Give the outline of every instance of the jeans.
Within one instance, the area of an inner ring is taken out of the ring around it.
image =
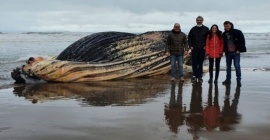
[[[241,74],[240,59],[240,53],[226,53],[226,64],[227,66],[226,73],[227,71],[226,80],[229,80],[230,82],[231,78],[231,71],[232,59],[233,61],[236,73],[237,81],[241,82],[239,81],[241,81]]]
[[[176,63],[177,61],[179,74],[178,76],[181,77],[183,77],[183,55],[178,55],[170,54],[171,71],[171,73],[172,77],[176,78],[177,77],[176,72]]]
[[[221,58],[213,58],[209,58],[209,67],[210,79],[213,79],[213,73],[214,59],[215,59],[215,80],[217,80],[219,76],[220,66],[220,62]]]
[[[201,49],[197,50],[192,50],[192,64],[193,76],[195,76],[197,78],[202,78],[203,70],[203,62],[205,58],[205,51],[204,49]]]

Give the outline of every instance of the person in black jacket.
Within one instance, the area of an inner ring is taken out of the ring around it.
[[[223,82],[224,85],[229,85],[231,82],[231,71],[232,59],[235,68],[237,80],[237,86],[241,86],[241,76],[240,57],[240,53],[242,52],[246,52],[245,39],[243,34],[242,31],[235,29],[234,30],[233,24],[229,21],[225,21],[223,25],[224,25],[225,32],[223,34],[224,50],[226,57],[226,67],[227,65],[226,71],[227,75],[226,76],[226,80],[224,81]]]
[[[177,76],[176,69],[176,65],[178,68],[178,75],[180,79],[181,82],[185,82],[184,81],[183,75],[184,77],[183,70],[183,56],[187,54],[187,46],[188,46],[186,34],[181,31],[181,27],[179,23],[175,23],[171,33],[168,35],[167,44],[165,48],[166,55],[169,56],[170,56],[171,70],[171,74],[172,76],[171,81],[175,81],[175,80]],[[176,64],[177,61],[177,66]]]
[[[189,33],[188,38],[189,47],[192,51],[192,65],[193,73],[192,82],[196,82],[198,80],[199,82],[203,82],[202,78],[203,68],[203,62],[205,58],[205,51],[206,41],[209,30],[209,28],[203,25],[203,17],[199,16],[196,19],[196,21],[197,25],[192,28]]]

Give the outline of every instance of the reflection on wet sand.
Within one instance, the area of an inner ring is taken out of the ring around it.
[[[226,86],[226,91],[225,95],[224,104],[221,111],[219,103],[219,92],[217,84],[209,84],[207,104],[204,108],[203,106],[202,95],[202,85],[198,83],[193,85],[192,90],[189,111],[184,106],[183,108],[182,97],[183,92],[182,88],[182,84],[179,84],[177,97],[176,99],[175,92],[175,84],[171,84],[171,93],[169,105],[165,105],[165,114],[164,112],[166,122],[170,130],[174,133],[178,133],[181,126],[186,124],[188,132],[192,135],[193,139],[199,139],[199,131],[227,131],[234,130],[234,125],[240,123],[242,115],[237,112],[237,108],[239,100],[240,94],[240,87],[236,87],[236,89],[233,100],[231,105],[230,102],[230,90],[231,90],[230,86]],[[212,93],[213,91],[213,85],[214,87],[214,98]]]
[[[239,102],[240,92],[240,87],[236,87],[235,93],[234,95],[234,99],[232,100],[232,104],[230,104],[230,94],[231,88],[230,86],[226,86],[226,91],[225,95],[226,95],[224,102],[224,105],[222,109],[222,113],[220,129],[222,131],[227,131],[234,130],[234,129],[233,125],[236,124],[240,123],[240,121],[242,117],[242,115],[237,112],[237,106]]]
[[[184,113],[185,111],[183,110],[182,101],[183,83],[179,82],[178,92],[176,98],[175,91],[176,83],[172,83],[171,88],[171,92],[169,104],[166,104],[165,107],[164,111],[166,123],[169,127],[172,132],[177,133],[179,132],[178,128],[183,125],[184,119]]]
[[[129,80],[113,81],[104,81],[92,83],[49,83],[43,84],[27,85],[15,87],[13,93],[20,97],[24,97],[28,99],[34,103],[47,101],[54,100],[61,98],[65,98],[74,99],[78,100],[82,106],[96,106],[119,105],[128,105],[141,104],[152,98],[156,97],[164,91],[164,87],[168,81],[163,79],[164,77],[160,76],[162,77],[158,77],[158,81],[156,78],[133,79]]]
[[[240,122],[242,115],[237,112],[237,107],[239,102],[240,92],[240,87],[236,87],[233,99],[230,98],[231,87],[226,85],[225,98],[219,98],[220,94],[217,84],[209,85],[208,91],[207,106],[203,105],[204,101],[202,100],[203,92],[201,83],[192,85],[191,98],[187,100],[183,100],[183,94],[190,94],[183,91],[184,83],[176,83],[171,83],[170,99],[164,107],[164,116],[166,124],[171,132],[175,134],[180,133],[180,128],[184,129],[192,135],[193,139],[200,139],[200,132],[205,131],[226,131],[235,130],[234,126]],[[157,77],[159,78],[125,80],[121,81],[107,81],[91,83],[60,83],[62,84],[55,83],[31,85],[15,87],[13,93],[17,96],[24,97],[34,103],[37,103],[66,98],[70,99],[74,99],[78,101],[81,106],[105,106],[109,105],[120,106],[136,105],[144,103],[164,93],[165,87],[168,83],[167,77]],[[222,102],[218,99],[224,99],[224,104],[219,104]],[[183,101],[187,101],[188,103],[183,104]],[[224,93],[220,95],[224,96]]]
[[[211,84],[209,84],[208,96],[208,100],[207,105],[204,109],[203,113],[204,123],[206,130],[212,131],[213,130],[217,128],[220,124],[220,109],[218,99],[218,86],[219,85],[215,84],[214,102],[213,102],[212,98],[212,93],[213,85]]]
[[[202,85],[199,83],[197,83],[193,85],[190,105],[190,110],[186,112],[188,112],[189,113],[186,120],[187,125],[189,128],[188,127],[188,132],[189,132],[193,135],[193,139],[197,139],[198,137],[197,133],[202,129],[204,124],[203,123],[203,117],[202,112],[203,114],[202,99]]]

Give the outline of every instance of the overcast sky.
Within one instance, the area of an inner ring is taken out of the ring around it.
[[[189,32],[190,28],[195,25],[195,18],[199,15],[204,16],[204,25],[209,26],[213,24],[218,24],[221,30],[223,30],[222,23],[226,20],[232,21],[235,25],[236,28],[240,29],[244,32],[270,32],[270,21],[269,17],[270,9],[270,0],[227,0],[223,1],[219,0],[0,0],[1,4],[0,5],[0,32],[16,32],[39,31],[63,31],[86,32],[113,31],[136,32],[143,32],[157,30],[170,30],[175,22],[179,22],[181,25],[182,31]]]

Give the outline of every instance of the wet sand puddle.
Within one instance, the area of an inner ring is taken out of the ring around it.
[[[249,72],[243,71],[243,87],[237,87],[234,80],[231,86],[223,86],[221,82],[224,78],[225,72],[221,72],[220,80],[219,84],[209,84],[205,82],[202,84],[192,84],[188,78],[185,83],[170,83],[167,76],[159,76],[151,78],[145,78],[128,80],[87,83],[55,83],[17,86],[13,88],[0,90],[0,139],[19,139],[26,140],[33,139],[37,140],[58,139],[111,139],[115,140],[138,139],[145,139],[149,140],[156,139],[247,139],[266,139],[269,137],[270,101],[270,87],[267,81],[270,77],[268,72]],[[204,77],[204,81],[207,81],[208,73]]]

